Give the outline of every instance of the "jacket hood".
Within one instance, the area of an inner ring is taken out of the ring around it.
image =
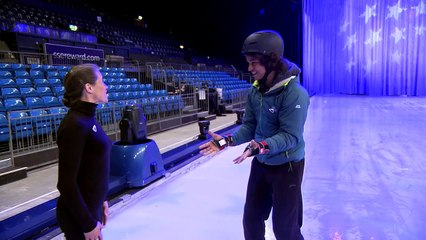
[[[275,78],[272,83],[272,87],[266,92],[270,92],[275,89],[276,89],[285,85],[292,79],[296,78],[298,82],[298,80],[297,76],[301,73],[301,69],[294,63],[286,59],[282,61],[286,61],[288,65],[288,70],[285,72],[278,74]],[[259,89],[260,85],[259,81],[257,80],[256,80],[253,85],[255,88]]]
[[[275,78],[273,82],[273,86],[277,83],[294,76],[298,76],[301,72],[301,70],[295,63],[291,62],[290,61],[285,59],[284,61],[287,61],[288,66],[288,70],[286,72],[282,73],[281,73]]]

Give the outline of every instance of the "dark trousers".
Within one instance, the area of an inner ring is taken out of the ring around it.
[[[246,240],[265,240],[265,222],[268,218],[272,209],[272,222],[274,234],[277,240],[302,240],[304,239],[301,233],[301,229],[303,218],[303,211],[301,187],[304,169],[304,159],[299,162],[294,162],[273,166],[264,164],[254,158],[252,162],[250,175],[248,182],[246,200],[243,219],[244,235]]]

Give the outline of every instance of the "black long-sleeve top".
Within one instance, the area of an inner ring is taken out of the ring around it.
[[[57,186],[60,193],[57,205],[61,204],[70,210],[74,217],[81,225],[84,232],[88,232],[92,230],[96,227],[97,222],[102,220],[103,203],[106,199],[108,190],[110,167],[110,159],[111,141],[97,122],[95,116],[97,104],[80,101],[72,106],[62,121],[58,129],[58,134],[57,143],[59,150],[59,170]]]

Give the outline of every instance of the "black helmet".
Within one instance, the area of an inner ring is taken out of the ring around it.
[[[272,30],[264,30],[253,33],[248,36],[244,42],[242,49],[242,54],[253,53],[258,53],[268,55],[271,53],[275,53],[279,57],[283,58],[284,46],[284,42],[280,34]]]

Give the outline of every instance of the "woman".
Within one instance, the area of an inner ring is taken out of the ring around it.
[[[80,239],[90,240],[102,239],[101,229],[105,226],[108,214],[108,204],[106,200],[108,189],[110,165],[110,157],[111,141],[97,122],[95,117],[97,104],[108,102],[107,93],[107,87],[104,83],[98,66],[93,64],[81,64],[73,67],[64,78],[64,85],[65,91],[63,99],[63,104],[70,109],[59,126],[57,142],[59,150],[58,180],[57,185],[60,195],[58,199],[56,211],[57,221],[67,240]]]

